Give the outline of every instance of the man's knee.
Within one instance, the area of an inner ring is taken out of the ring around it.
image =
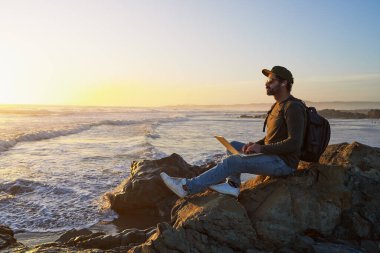
[[[242,166],[243,166],[243,160],[241,156],[239,155],[232,155],[223,160],[223,165],[226,169],[231,171],[232,172],[238,168]]]
[[[231,141],[230,143],[233,147],[239,151],[241,151],[241,149],[245,144],[241,142],[237,141]]]

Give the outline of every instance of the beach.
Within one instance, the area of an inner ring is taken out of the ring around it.
[[[105,194],[114,190],[130,173],[129,169],[131,162],[144,159],[159,159],[178,152],[189,164],[198,165],[219,159],[224,155],[224,147],[212,136],[221,134],[229,140],[254,141],[263,137],[262,129],[263,119],[257,118],[239,118],[241,114],[260,115],[263,111],[218,110],[165,108],[156,109],[97,107],[26,107],[19,109],[8,109],[1,114],[1,122],[0,185],[0,223],[11,228],[20,242],[31,245],[51,240],[67,230],[86,228],[96,231],[100,230],[109,233],[117,233],[124,229],[133,227],[143,229],[155,224],[156,221],[139,224],[138,219],[118,219],[118,215],[110,209],[108,204],[104,199]],[[376,119],[330,119],[332,134],[330,144],[356,141],[375,147],[380,147],[380,121]]]

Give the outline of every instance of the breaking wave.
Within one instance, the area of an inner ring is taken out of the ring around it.
[[[6,151],[13,147],[18,143],[23,142],[39,141],[42,140],[55,138],[79,133],[91,129],[91,128],[105,125],[116,126],[123,126],[135,124],[146,123],[150,123],[155,127],[163,123],[184,121],[189,120],[185,117],[177,116],[179,117],[157,119],[153,120],[149,119],[143,120],[103,120],[98,122],[92,123],[88,123],[79,125],[64,129],[52,130],[37,131],[35,132],[22,134],[12,139],[8,140],[0,140],[0,152]],[[159,138],[159,135],[152,133],[152,130],[146,130],[146,136],[152,138]]]

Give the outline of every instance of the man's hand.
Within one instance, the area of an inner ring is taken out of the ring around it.
[[[247,148],[253,144],[255,143],[251,142],[248,142],[250,143],[245,144],[242,148],[243,153],[246,153]]]
[[[254,143],[251,144],[251,145],[247,147],[244,153],[248,154],[257,153],[261,153],[261,145]]]

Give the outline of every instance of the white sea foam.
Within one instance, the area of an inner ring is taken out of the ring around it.
[[[75,134],[91,129],[91,128],[105,125],[116,126],[124,126],[133,124],[150,123],[154,126],[157,126],[162,123],[173,122],[179,122],[189,120],[184,117],[172,117],[170,118],[157,119],[152,123],[150,119],[142,120],[104,120],[97,122],[93,123],[83,124],[69,128],[65,129],[54,130],[36,131],[36,132],[20,134],[20,135],[10,140],[0,140],[0,152],[6,151],[14,146],[18,143],[23,142],[37,141],[59,137],[68,135]],[[151,132],[147,131],[146,136],[152,138],[159,138],[160,136]]]

